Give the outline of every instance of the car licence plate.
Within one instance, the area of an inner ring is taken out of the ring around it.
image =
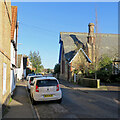
[[[52,93],[51,95],[44,95],[44,97],[53,97]]]

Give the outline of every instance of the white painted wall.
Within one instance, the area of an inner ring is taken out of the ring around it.
[[[26,77],[26,69],[24,69],[24,77]]]
[[[22,79],[23,69],[23,55],[21,58],[21,63],[20,68],[18,68],[16,69],[17,73],[17,79],[21,80]]]
[[[12,41],[11,43],[11,64],[14,64],[15,66],[15,51]]]
[[[16,78],[15,80],[16,76],[15,78],[16,72],[16,68],[11,65],[14,65],[15,67],[15,49],[12,42],[11,43],[11,63],[10,68],[11,66],[11,71],[10,76],[11,74],[10,79],[10,92],[12,93],[16,86]],[[14,36],[14,40],[16,43],[16,30],[15,28]]]

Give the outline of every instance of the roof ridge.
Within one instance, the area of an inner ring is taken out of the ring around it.
[[[69,34],[73,33],[84,34],[89,34],[86,32],[60,32],[60,34],[68,33]],[[97,34],[110,35],[120,35],[120,34],[110,33],[97,33]],[[95,32],[94,34],[96,34]]]
[[[60,34],[65,33],[70,33],[68,34],[73,33],[78,33],[85,34],[89,34],[86,32],[87,33],[83,32],[60,32]]]
[[[18,7],[16,6],[10,6],[16,8]]]

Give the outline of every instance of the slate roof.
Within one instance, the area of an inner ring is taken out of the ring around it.
[[[14,33],[16,25],[17,19],[17,6],[11,6],[12,14],[12,20],[11,33],[11,40],[15,39],[14,38]]]
[[[118,34],[100,34],[96,35],[98,36],[96,40],[96,41],[98,45],[98,40],[100,39],[99,47],[100,45],[99,49],[99,52],[100,56],[104,54],[106,54],[110,56],[111,57],[116,53],[118,53]]]
[[[69,61],[70,61],[77,52],[76,49],[78,48],[78,44],[80,44],[84,50],[85,46],[85,45],[87,41],[87,35],[89,34],[85,33],[73,32],[61,32],[60,35],[60,42],[63,42],[64,50],[66,59]]]
[[[66,60],[68,60],[68,62],[72,59],[77,52],[77,50],[76,52],[77,48],[78,44],[81,46],[82,49],[83,47],[83,51],[85,49],[87,41],[88,33],[72,32],[60,32],[60,39],[59,43],[64,46],[64,51]],[[106,54],[110,54],[111,56],[114,52],[115,54],[115,51],[118,51],[118,34],[97,34],[96,43],[97,45],[98,43],[98,39],[100,39],[99,55]],[[61,55],[59,57],[59,63],[61,58],[60,57]],[[60,54],[61,54],[61,50],[60,49]],[[75,43],[79,43],[77,44]],[[61,46],[60,48],[62,48]]]

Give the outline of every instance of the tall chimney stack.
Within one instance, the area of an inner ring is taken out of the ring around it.
[[[87,36],[88,40],[89,47],[88,50],[88,54],[89,58],[93,61],[91,62],[95,62],[95,40],[94,27],[95,26],[94,23],[89,23],[88,28],[89,26],[88,38]]]
[[[95,42],[94,29],[94,25],[95,27],[94,23],[89,23],[88,28],[89,26],[88,38],[88,42],[90,45],[94,44],[95,46]]]

